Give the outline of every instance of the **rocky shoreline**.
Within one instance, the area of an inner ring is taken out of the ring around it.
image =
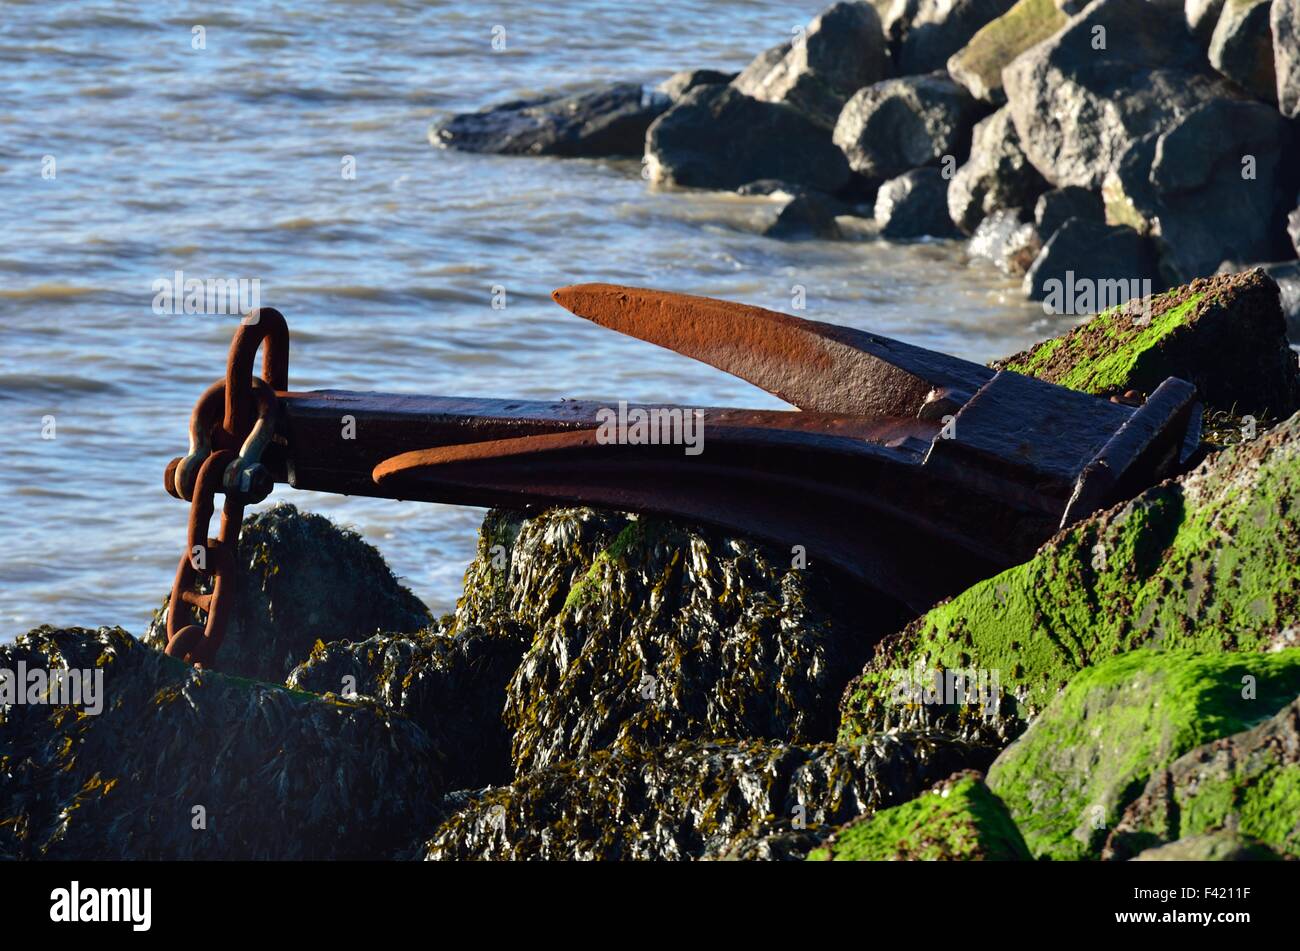
[[[1276,285],[1262,271],[1204,280],[1110,313],[1004,362],[1091,392],[1131,399],[1167,374],[1203,382],[1208,415],[1223,419],[1197,468],[1062,531],[1032,558],[911,619],[890,614],[862,587],[770,545],[658,517],[574,508],[489,513],[455,613],[433,620],[359,536],[284,503],[247,519],[239,545],[240,599],[218,670],[195,670],[161,653],[163,609],[140,639],[120,629],[37,629],[0,648],[0,671],[47,669],[103,673],[98,709],[53,702],[38,689],[0,709],[0,859],[344,858],[461,859],[1124,859],[1300,857],[1300,718],[1300,371],[1286,341]],[[1225,359],[1224,326],[1244,342]]]

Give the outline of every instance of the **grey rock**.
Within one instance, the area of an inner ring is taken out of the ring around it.
[[[1148,3],[1135,3],[1130,0],[1097,0],[1058,33],[1017,58],[1003,70],[1004,88],[1025,155],[1052,185],[1097,188],[1135,140],[1148,133],[1165,131],[1193,108],[1213,99],[1240,96],[1227,81],[1210,71],[1198,44],[1169,13]],[[1104,36],[1105,50],[1092,46]]]
[[[764,232],[766,236],[787,239],[797,239],[812,238],[836,240],[843,236],[834,216],[844,210],[842,204],[834,199],[816,192],[803,192],[794,196],[783,208],[776,219]]]
[[[846,105],[834,129],[834,142],[842,149],[854,171],[873,178],[892,178],[912,169],[928,165],[939,165],[947,155],[960,164],[968,152],[972,127],[980,117],[981,107],[965,90],[941,72],[927,75],[887,80],[858,91]]]
[[[1275,281],[1279,288],[1280,305],[1286,321],[1288,336],[1292,342],[1300,342],[1300,261],[1288,261],[1262,265],[1263,270]]]
[[[1287,230],[1293,246],[1298,256],[1300,256],[1300,207],[1298,207],[1289,213],[1287,220]]]
[[[1276,81],[1276,101],[1281,112],[1289,118],[1300,117],[1300,0],[1274,0],[1270,18],[1273,41],[1273,59]]]
[[[695,69],[677,72],[659,84],[656,89],[666,95],[675,104],[685,93],[699,86],[731,83],[739,73],[726,73],[709,69]]]
[[[1228,0],[1224,6],[1212,35],[1208,54],[1211,63],[1218,72],[1232,80],[1259,100],[1276,103],[1277,89],[1273,58],[1273,37],[1270,25],[1270,6],[1273,0]]]
[[[638,156],[642,153],[646,131],[651,122],[671,105],[669,97],[663,93],[647,91],[637,83],[619,83],[589,91],[513,101],[472,113],[457,114],[432,127],[429,138],[436,145],[465,151],[505,154],[550,155],[567,157]]]
[[[896,47],[907,31],[921,6],[923,0],[870,0],[880,19],[885,37]]]
[[[1040,235],[1049,238],[1071,217],[1101,223],[1105,223],[1105,209],[1101,196],[1096,192],[1075,186],[1067,186],[1066,188],[1050,190],[1039,196],[1034,209],[1034,219]]]
[[[1107,225],[1075,218],[1066,221],[1046,242],[1026,274],[1023,283],[1024,294],[1031,299],[1042,300],[1050,295],[1049,281],[1059,281],[1062,286],[1077,285],[1086,280],[1098,284],[1114,281],[1137,282],[1151,281],[1151,288],[1160,289],[1161,283],[1155,251],[1149,239],[1128,227]]]
[[[879,81],[888,74],[889,56],[879,17],[869,2],[839,2],[823,11],[810,22],[801,38],[760,54],[733,82],[734,88],[760,101],[784,104],[800,110],[819,124],[832,128],[845,103],[858,89]]]
[[[1038,232],[1033,223],[1022,221],[1014,211],[1000,210],[992,213],[981,221],[967,245],[967,253],[974,257],[983,258],[992,262],[1003,272],[1011,276],[1024,274],[1036,258],[1041,248],[1041,243]]]
[[[729,86],[710,85],[694,88],[650,126],[646,139],[646,152],[652,180],[659,184],[732,190],[757,179],[779,179],[803,187],[832,193],[850,181],[850,170],[843,154],[832,142],[828,130],[788,106],[758,101]]]
[[[1133,857],[1131,861],[1274,861],[1280,858],[1274,851],[1254,840],[1227,830],[1218,830],[1213,832],[1190,836],[1171,843],[1147,849]]]
[[[925,237],[958,237],[960,233],[953,224],[948,213],[947,193],[949,184],[939,169],[933,168],[914,169],[884,183],[878,191],[875,208],[875,217],[884,238],[905,239]]]
[[[237,548],[235,605],[215,667],[222,672],[278,683],[309,654],[317,640],[362,639],[378,632],[414,632],[432,622],[426,607],[395,578],[380,554],[354,531],[339,528],[323,516],[299,511],[290,503],[281,503],[245,519]],[[166,647],[167,596],[142,636],[145,642],[161,650]]]
[[[1185,20],[1188,28],[1204,46],[1208,47],[1226,0],[1185,0]]]
[[[944,69],[949,59],[966,45],[980,28],[1007,12],[1016,0],[920,0],[900,44],[897,60],[899,75],[908,75],[928,73]]]
[[[1008,109],[1003,108],[982,120],[974,128],[969,160],[953,175],[947,192],[948,208],[951,219],[964,233],[971,234],[984,218],[997,210],[1028,211],[1039,194],[1049,186],[1024,155]]]

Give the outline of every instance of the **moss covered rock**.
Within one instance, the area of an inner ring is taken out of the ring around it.
[[[995,105],[999,105],[1007,101],[1002,81],[1002,69],[1029,48],[1053,35],[1065,26],[1069,17],[1060,10],[1056,0],[1020,0],[1000,17],[984,25],[963,48],[947,61],[948,73],[976,98]]]
[[[1193,750],[1153,773],[1141,795],[1128,806],[1107,843],[1105,858],[1125,858],[1147,849],[1172,849],[1179,840],[1242,836],[1290,858],[1300,858],[1300,700],[1294,700],[1270,719],[1249,730],[1220,738]]]
[[[1108,832],[1139,794],[1150,777],[1199,745],[1244,730],[1272,716],[1300,693],[1300,649],[1272,653],[1197,654],[1185,651],[1138,651],[1119,656],[1080,672],[1018,739],[1000,754],[988,771],[988,787],[1006,803],[1032,853],[1038,858],[1075,859],[1099,857]],[[1292,827],[1297,819],[1294,808],[1289,814]]]
[[[944,776],[988,762],[991,752],[943,737],[919,735],[876,736],[850,747],[792,745],[762,741],[679,743],[652,750],[601,751],[574,762],[555,765],[523,776],[510,786],[450,796],[445,804],[450,816],[425,847],[427,859],[642,859],[669,860],[731,856],[802,858],[819,833],[861,814],[903,802]],[[785,846],[774,851],[771,844],[779,838]]]
[[[1032,856],[1004,804],[988,788],[979,774],[968,770],[944,780],[911,801],[875,813],[852,822],[833,833],[824,844],[810,853],[809,860],[866,861],[921,860],[1028,860]]]
[[[1152,847],[1133,857],[1133,861],[1272,861],[1281,858],[1275,852],[1256,841],[1225,830],[1192,836],[1161,846]]]
[[[1198,280],[1173,290],[1106,310],[1079,327],[999,362],[996,366],[1085,392],[1109,397],[1132,389],[1148,395],[1170,375],[1193,382],[1209,408],[1283,418],[1300,408],[1300,380],[1295,353],[1289,347],[1277,284],[1259,268],[1247,272]]]
[[[841,738],[892,727],[949,729],[1004,741],[1015,736],[1076,672],[1118,654],[1144,647],[1184,648],[1208,652],[1265,650],[1284,642],[1300,611],[1300,418],[1299,414],[1264,435],[1211,457],[1189,474],[1154,487],[1134,499],[1093,516],[1055,536],[1030,561],[977,584],[881,642],[861,676],[850,683],[841,703]],[[997,682],[998,704],[978,704],[967,694],[918,693],[907,688],[965,671],[978,686]]]
[[[647,746],[700,737],[765,738],[801,743],[829,740],[835,735],[838,693],[866,658],[874,640],[900,623],[896,615],[875,609],[866,591],[810,568],[793,568],[790,553],[740,538],[658,518],[565,507],[520,520],[495,513],[487,520],[456,624],[478,623],[496,613],[534,631],[532,642],[507,690],[504,715],[513,735],[513,759],[519,772],[576,759],[606,747]]]
[[[282,681],[294,666],[306,658],[317,640],[362,639],[378,632],[413,632],[430,624],[428,609],[405,587],[398,582],[378,551],[353,531],[337,527],[324,516],[299,511],[291,504],[281,503],[245,519],[238,545],[235,606],[215,667],[224,672],[274,682]],[[169,598],[165,598],[142,638],[161,650],[166,646],[166,616]]]
[[[0,647],[0,671],[63,669],[98,678],[97,700],[83,692],[80,703],[0,704],[0,859],[34,858],[115,860],[256,859],[353,859],[386,857],[427,835],[441,817],[435,802],[444,787],[437,746],[420,726],[373,703],[328,700],[278,686],[193,668],[146,646],[119,628],[57,630],[44,626]]]

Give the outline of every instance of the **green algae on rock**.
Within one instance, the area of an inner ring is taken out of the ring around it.
[[[1060,8],[1056,0],[1020,0],[1000,17],[989,22],[978,31],[965,47],[948,60],[947,67],[949,74],[975,97],[995,106],[1007,101],[1002,82],[1002,69],[1026,50],[1056,33],[1065,26],[1069,18]]]
[[[858,861],[933,860],[1028,860],[1032,857],[1006,806],[988,788],[979,772],[965,771],[951,776],[907,803],[881,810],[837,829],[823,845],[809,853],[808,860]]]
[[[412,718],[437,740],[446,757],[442,770],[449,788],[467,788],[507,782],[511,778],[510,735],[501,718],[506,687],[531,639],[525,627],[508,620],[461,626],[454,635],[440,628],[410,635],[381,634],[360,642],[318,643],[307,660],[290,673],[287,685],[319,694],[340,694],[346,698],[369,697]]]
[[[293,667],[306,658],[317,640],[360,639],[379,632],[414,632],[430,624],[428,609],[405,587],[398,582],[378,551],[352,530],[337,527],[324,516],[300,511],[291,504],[281,503],[245,519],[238,545],[234,611],[215,668],[224,672],[272,682],[281,682]],[[161,650],[166,646],[167,597],[149,625],[142,639]]]
[[[191,859],[381,859],[402,851],[441,820],[435,800],[444,787],[437,746],[417,724],[374,703],[327,700],[280,686],[193,668],[138,641],[120,628],[58,630],[43,626],[0,648],[0,666],[103,672],[104,707],[97,713],[66,704],[14,704],[0,709],[0,859],[186,860]]]
[[[1194,383],[1207,407],[1235,413],[1286,417],[1300,408],[1300,375],[1295,354],[1289,347],[1277,284],[1259,268],[1246,272],[1197,280],[1185,286],[1105,310],[1082,325],[999,362],[995,366],[1096,395],[1119,395],[1131,389],[1148,395],[1167,377],[1176,376]]]
[[[862,813],[900,803],[952,772],[986,765],[993,751],[937,735],[903,734],[866,738],[852,746],[801,746],[765,741],[674,743],[655,749],[609,750],[526,774],[510,786],[448,796],[444,805],[450,816],[425,847],[425,859],[672,860],[734,856],[739,848],[753,858],[757,850],[744,848],[745,840],[785,838],[786,848],[757,855],[802,859],[817,835]]]
[[[1292,858],[1300,858],[1300,699],[1293,701],[1268,720],[1248,730],[1220,738],[1187,753],[1151,776],[1140,796],[1128,806],[1107,842],[1104,858],[1125,858],[1143,850],[1173,849],[1180,840],[1226,835],[1247,837],[1252,845]]]
[[[1246,729],[1270,717],[1300,694],[1300,649],[1270,653],[1197,654],[1189,651],[1134,651],[1079,672],[1018,739],[1000,754],[988,771],[988,787],[1004,801],[1035,857],[1063,860],[1099,857],[1108,832],[1139,794],[1149,778],[1197,746]]]
[[[1277,853],[1256,841],[1225,830],[1191,836],[1163,845],[1150,848],[1133,857],[1132,861],[1275,861],[1281,858]]]
[[[889,728],[941,728],[1005,743],[1077,672],[1110,656],[1143,647],[1183,648],[1209,652],[1267,650],[1295,625],[1300,608],[1300,418],[1298,414],[1261,437],[1211,456],[1195,470],[1069,528],[1045,544],[1033,559],[973,586],[882,641],[860,677],[850,683],[841,702],[841,739]],[[994,710],[945,696],[918,703],[900,695],[899,684],[946,670],[996,674],[1002,696]]]
[[[789,553],[744,539],[660,518],[563,507],[517,522],[495,514],[486,521],[479,559],[466,576],[473,580],[458,610],[457,623],[472,623],[501,610],[536,633],[507,691],[504,716],[513,733],[513,757],[518,773],[588,755],[599,749],[708,737],[765,738],[801,743],[831,740],[836,728],[836,699],[853,672],[861,668],[875,639],[898,626],[900,618],[874,607],[869,593],[811,567],[794,567]]]

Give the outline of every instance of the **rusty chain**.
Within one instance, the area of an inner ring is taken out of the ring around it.
[[[225,378],[212,384],[201,396],[190,417],[188,453],[169,462],[164,474],[164,486],[171,496],[191,502],[186,548],[179,561],[168,608],[166,653],[198,666],[211,666],[223,639],[234,607],[238,540],[245,506],[265,499],[273,487],[273,477],[261,461],[262,453],[274,438],[279,393],[287,389],[289,334],[283,314],[272,308],[262,308],[247,315],[231,342]],[[219,533],[215,539],[207,535],[218,492],[224,495]],[[261,379],[251,376],[255,357],[264,346]],[[210,592],[200,592],[203,582],[211,580]],[[207,615],[201,625],[195,612]]]

